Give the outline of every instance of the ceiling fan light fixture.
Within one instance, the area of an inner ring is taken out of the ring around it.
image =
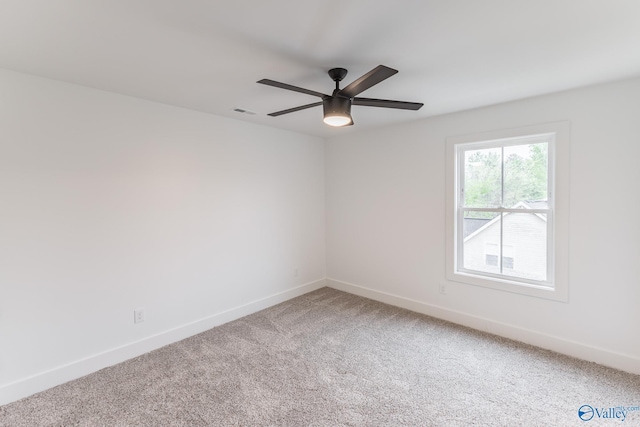
[[[335,96],[333,97],[329,97],[323,101],[324,117],[323,122],[329,126],[338,127],[348,125],[352,123],[352,118],[350,114],[351,104],[351,100],[347,98]]]
[[[351,122],[351,118],[347,116],[325,116],[323,120],[325,124],[335,127],[339,127],[347,125]]]

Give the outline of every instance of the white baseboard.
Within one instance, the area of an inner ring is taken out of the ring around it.
[[[588,345],[571,340],[485,318],[391,294],[349,283],[327,278],[326,286],[346,292],[427,315],[461,325],[539,347],[627,372],[640,375],[640,358]]]
[[[321,279],[256,300],[248,303],[163,332],[126,345],[111,349],[101,353],[4,385],[0,387],[0,406],[9,403],[47,389],[81,377],[156,349],[205,331],[220,325],[256,312],[323,287],[325,286],[325,279]]]

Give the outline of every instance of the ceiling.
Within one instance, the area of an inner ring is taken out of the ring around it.
[[[598,83],[640,75],[640,0],[401,0],[391,1],[347,0],[4,0],[0,1],[0,67],[223,116],[318,136],[326,137]],[[349,69],[344,86],[381,63],[400,72],[359,96],[425,103],[419,112],[357,106],[352,109],[355,126],[334,129],[323,124],[321,106],[274,118],[265,114],[313,102],[319,98],[254,83],[259,79],[267,78],[330,94],[334,85],[325,71],[336,66]],[[254,111],[255,115],[240,114],[232,110],[237,107]]]

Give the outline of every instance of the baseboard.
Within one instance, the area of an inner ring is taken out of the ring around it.
[[[321,279],[290,289],[286,290],[204,318],[163,332],[132,343],[108,350],[104,352],[10,383],[0,387],[0,406],[9,403],[47,389],[81,377],[156,349],[189,337],[225,323],[232,321],[320,288],[325,287],[325,279]]]
[[[349,283],[327,278],[326,285],[332,288],[427,315],[461,325],[539,347],[627,372],[640,375],[640,358],[615,352],[532,330],[438,306]]]

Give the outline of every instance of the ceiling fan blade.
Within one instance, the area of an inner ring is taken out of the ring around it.
[[[397,70],[381,65],[380,65],[354,81],[339,92],[342,95],[352,98],[364,91],[386,79],[399,72]]]
[[[289,90],[306,94],[323,98],[329,96],[324,94],[314,91],[287,84],[268,79],[263,79],[256,82],[262,84]]]
[[[268,116],[276,117],[281,115],[290,113],[322,105],[323,103],[322,101],[314,103],[310,104],[309,104],[280,111],[268,114]]]
[[[423,103],[408,102],[400,101],[388,100],[365,98],[361,98],[355,97],[352,102],[352,105],[378,107],[401,109],[410,110],[419,110],[423,105]]]

